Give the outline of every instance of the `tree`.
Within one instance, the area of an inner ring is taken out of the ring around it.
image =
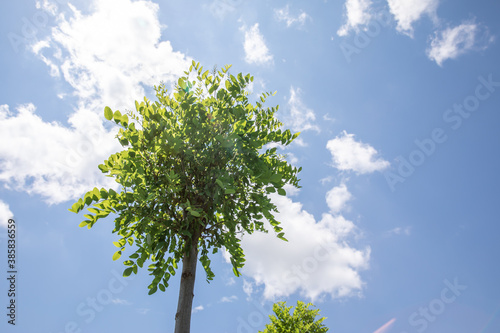
[[[268,324],[263,332],[259,331],[259,333],[326,333],[329,329],[321,323],[327,318],[323,317],[315,321],[315,317],[319,314],[319,309],[309,309],[309,307],[313,305],[311,303],[305,304],[298,300],[297,305],[292,314],[289,313],[293,306],[286,307],[286,302],[279,302],[273,305],[273,311],[276,316],[269,316],[271,320],[271,324]]]
[[[298,135],[281,129],[282,125],[274,116],[279,107],[263,108],[269,93],[262,94],[254,105],[249,102],[247,87],[254,79],[250,74],[233,76],[228,73],[230,66],[226,66],[220,71],[204,71],[200,64],[193,62],[189,70],[178,81],[173,94],[169,95],[163,83],[155,87],[157,101],[153,102],[145,98],[143,102],[135,102],[136,111],[123,114],[108,107],[104,109],[105,118],[121,126],[117,137],[124,150],[112,155],[98,167],[106,175],[114,178],[120,186],[120,191],[94,188],[72,205],[70,211],[77,213],[87,206],[88,212],[80,226],[90,228],[100,219],[116,213],[114,230],[121,238],[114,243],[119,249],[113,256],[113,260],[118,260],[127,245],[135,245],[135,251],[124,263],[127,267],[122,275],[136,274],[148,259],[152,262],[148,268],[154,278],[149,286],[149,294],[165,290],[171,277],[182,261],[182,271],[177,312],[175,316],[175,333],[189,333],[197,257],[205,269],[207,282],[214,278],[210,265],[209,252],[214,253],[223,248],[229,252],[234,274],[238,277],[245,261],[240,242],[241,234],[257,231],[267,232],[263,221],[268,221],[280,239],[286,240],[279,222],[273,216],[278,210],[269,197],[270,192],[287,195],[283,187],[288,184],[299,188],[297,175],[300,170],[288,164],[283,155],[278,154],[276,145],[289,145]]]

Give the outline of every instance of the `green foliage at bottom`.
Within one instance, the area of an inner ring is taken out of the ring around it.
[[[313,305],[312,303],[305,304],[304,302],[298,301],[293,313],[289,312],[293,307],[286,307],[286,302],[279,302],[273,305],[273,312],[276,314],[269,316],[271,320],[271,324],[266,325],[265,331],[259,331],[259,333],[324,333],[328,331],[328,328],[321,323],[327,318],[324,317],[314,321],[319,312],[319,309],[310,309],[309,307]]]

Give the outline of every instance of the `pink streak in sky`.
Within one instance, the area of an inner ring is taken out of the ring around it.
[[[385,324],[375,331],[372,333],[383,333],[388,332],[388,330],[396,320],[396,318],[393,318],[390,320]]]

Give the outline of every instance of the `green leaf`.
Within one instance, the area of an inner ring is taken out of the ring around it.
[[[270,181],[273,182],[280,182],[282,178],[282,175],[280,174],[274,174],[270,177]]]
[[[279,188],[278,190],[278,194],[284,196],[286,196],[286,192],[283,188]]]
[[[284,237],[284,233],[282,232],[283,233],[279,233],[277,236],[278,238],[288,242],[289,241],[285,238]]]
[[[87,221],[84,221],[80,223],[79,226],[79,227],[83,227],[87,225],[88,224]]]
[[[112,258],[113,261],[115,261],[121,257],[121,251],[116,251],[118,252],[115,252]]]
[[[123,277],[127,277],[130,276],[133,270],[133,267],[129,267],[125,269],[123,273]]]
[[[134,259],[138,258],[139,256],[139,254],[137,253],[135,253],[131,255],[130,254],[129,258]]]
[[[122,246],[119,242],[114,241],[113,244],[114,245],[119,248],[123,247]]]
[[[68,210],[75,213],[78,213],[80,206],[81,206],[79,202],[77,202],[73,204],[72,207]]]
[[[104,110],[104,115],[107,120],[112,120],[113,118],[113,112],[107,105]]]
[[[194,210],[190,210],[190,212],[189,210],[190,214],[196,217],[200,217],[201,216],[200,213]]]
[[[163,284],[159,284],[158,286],[161,291],[164,292],[165,292],[165,286]]]
[[[120,123],[122,116],[121,112],[117,110],[118,111],[115,111],[113,115],[114,121],[118,124]]]
[[[226,190],[225,188],[225,194],[234,194],[236,192],[235,189],[231,188],[227,188]]]
[[[275,193],[276,191],[274,187],[270,186],[271,187],[266,187],[265,189],[267,193]]]
[[[152,287],[148,293],[148,295],[152,295],[152,294],[156,293],[157,289],[157,286],[153,286],[155,287]]]

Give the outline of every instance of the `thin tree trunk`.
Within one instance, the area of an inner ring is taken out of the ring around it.
[[[174,333],[190,333],[190,325],[194,292],[196,270],[198,250],[198,235],[194,235],[192,241],[192,245],[189,253],[184,255],[182,263],[182,272],[179,295],[177,312],[175,318],[175,329]]]

